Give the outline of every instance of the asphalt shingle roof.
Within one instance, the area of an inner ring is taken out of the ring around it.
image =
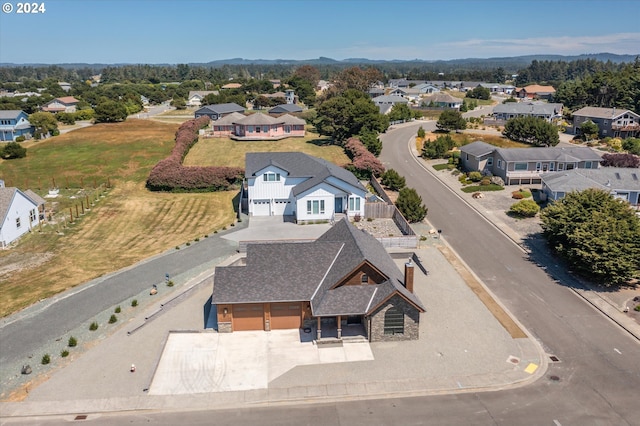
[[[540,147],[536,148],[497,148],[497,150],[505,161],[554,161],[567,162],[590,161],[595,161],[599,162],[601,158],[595,151],[587,147]]]
[[[0,119],[10,120],[11,119],[15,119],[24,111],[18,110],[0,110]]]
[[[541,176],[543,182],[554,192],[564,192],[579,191],[591,188],[596,188],[608,191],[615,190],[640,191],[640,170],[633,168],[602,167],[597,169],[575,169],[566,171],[546,173]]]
[[[482,141],[476,141],[469,144],[463,146],[459,149],[463,153],[467,153],[473,155],[474,157],[478,157],[489,154],[496,150],[496,147]]]
[[[226,103],[222,104],[217,104],[207,105],[199,109],[197,112],[200,112],[204,110],[208,110],[215,113],[220,114],[226,114],[234,112],[243,112],[244,108],[238,104],[232,103]]]
[[[310,243],[269,243],[248,245],[246,266],[235,266],[217,267],[212,300],[214,304],[225,304],[300,301],[311,301],[314,316],[351,315],[366,314],[392,295],[399,293],[424,312],[424,307],[416,295],[406,290],[402,283],[402,274],[384,248],[374,237],[357,229],[346,220],[342,220],[315,241]],[[379,284],[352,285],[333,288],[366,260],[386,276],[387,280]]]
[[[515,103],[511,102],[509,103],[496,105],[493,110],[494,114],[502,113],[503,114],[520,114],[543,115],[555,115],[561,113],[563,105],[559,103]]]
[[[288,113],[293,113],[302,112],[302,108],[300,106],[293,104],[283,104],[275,106],[268,111],[269,114]]]
[[[625,109],[606,108],[598,107],[584,107],[574,112],[573,111],[573,116],[579,116],[596,118],[611,119],[621,116],[621,115],[630,113],[637,117],[639,115],[632,111]]]

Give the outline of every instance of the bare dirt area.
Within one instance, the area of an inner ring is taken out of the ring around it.
[[[358,222],[353,223],[357,228],[365,231],[376,238],[387,237],[399,237],[403,235],[401,231],[391,218],[377,218],[370,221],[366,219],[363,219]]]

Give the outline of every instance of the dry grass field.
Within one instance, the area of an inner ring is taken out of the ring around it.
[[[475,141],[482,141],[495,146],[503,148],[520,148],[531,147],[529,145],[513,141],[504,137],[497,133],[481,132],[474,133],[473,130],[467,130],[462,133],[458,133],[452,132],[449,134],[459,147]],[[420,138],[416,138],[416,149],[421,152],[424,141],[429,140],[433,141],[439,136],[443,135],[444,133],[426,132],[424,140],[420,140]]]
[[[22,189],[31,188],[43,197],[54,184],[60,187],[60,197],[48,201],[47,211],[56,202],[58,217],[67,215],[64,222],[46,225],[21,239],[14,248],[0,251],[0,317],[6,316],[34,303],[94,278],[114,271],[233,223],[235,215],[232,202],[236,192],[180,194],[149,192],[144,185],[151,168],[171,151],[178,125],[149,120],[130,119],[123,123],[97,125],[80,129],[45,141],[28,143],[28,156],[22,160],[0,161],[0,174],[9,186],[17,186]],[[340,147],[328,145],[314,133],[305,138],[284,140],[277,142],[235,142],[228,139],[203,139],[194,146],[187,157],[185,165],[230,165],[244,167],[245,153],[251,151],[302,151],[339,164],[347,163],[348,159]],[[95,205],[69,225],[67,211],[88,193]],[[104,186],[108,180],[113,188],[105,191]]]

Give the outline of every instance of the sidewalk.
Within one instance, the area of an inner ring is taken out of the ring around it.
[[[540,232],[541,229],[538,222],[521,220],[517,221],[504,214],[505,208],[501,208],[496,198],[504,195],[499,192],[484,194],[488,198],[480,199],[473,199],[471,195],[460,191],[461,186],[456,177],[446,170],[437,171],[431,166],[442,162],[442,160],[423,160],[415,148],[414,138],[409,144],[413,154],[426,171],[430,173],[462,199],[471,207],[516,244],[526,251],[531,251],[524,243],[529,234]],[[640,324],[623,312],[627,302],[636,296],[640,296],[640,288],[629,290],[620,290],[616,292],[609,292],[597,289],[586,282],[574,276],[575,280],[583,287],[570,286],[569,288],[591,305],[600,311],[637,339],[640,340]],[[519,186],[513,186],[513,190],[517,190]]]

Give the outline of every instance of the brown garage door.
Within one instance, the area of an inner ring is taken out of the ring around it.
[[[271,329],[295,329],[301,327],[301,306],[299,302],[295,303],[278,303],[271,304]]]
[[[263,311],[263,304],[242,304],[233,306],[233,331],[256,330],[264,330]]]

